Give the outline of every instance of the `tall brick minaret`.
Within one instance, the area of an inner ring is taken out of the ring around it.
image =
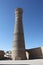
[[[22,16],[23,10],[21,8],[17,8],[15,11],[15,22],[14,35],[13,43],[12,50],[12,59],[15,60],[25,60],[26,59],[25,48],[24,36],[23,27],[22,20]]]

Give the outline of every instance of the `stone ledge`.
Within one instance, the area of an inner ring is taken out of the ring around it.
[[[34,65],[39,65],[37,64],[42,65],[43,65],[43,59],[37,59],[33,60],[7,60],[3,61],[5,60],[0,61],[0,64],[12,64],[10,65],[15,64],[23,64]]]

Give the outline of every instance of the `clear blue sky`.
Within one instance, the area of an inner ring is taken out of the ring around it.
[[[23,8],[23,26],[24,24],[23,28],[24,26],[24,31],[25,43],[25,47],[28,48],[33,48],[43,46],[43,0],[0,0],[0,50],[11,50],[12,48],[13,35],[15,20],[15,16],[14,12],[16,8],[21,7],[19,8]]]

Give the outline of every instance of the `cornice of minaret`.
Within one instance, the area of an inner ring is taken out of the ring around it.
[[[23,12],[23,9],[21,8],[17,8],[15,11],[15,13],[20,14],[24,13]]]

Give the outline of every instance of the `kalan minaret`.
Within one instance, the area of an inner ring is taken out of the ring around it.
[[[25,46],[24,35],[23,28],[22,19],[22,15],[23,11],[22,8],[17,8],[15,11],[15,22],[14,35],[12,48],[12,59],[15,60],[25,60],[26,59]]]

